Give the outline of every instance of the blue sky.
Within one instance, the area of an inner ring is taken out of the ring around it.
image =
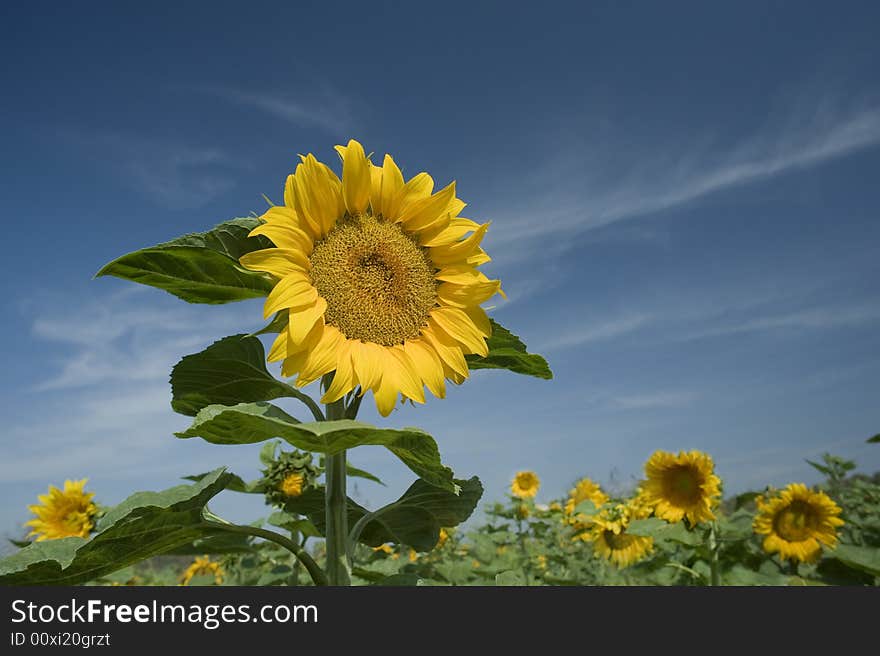
[[[509,3],[263,4],[256,2],[129,7],[35,2],[6,6],[0,28],[4,235],[0,344],[5,370],[0,389],[3,416],[0,533],[16,535],[30,502],[50,484],[87,476],[100,501],[114,504],[135,489],[160,489],[224,463],[247,478],[257,475],[256,448],[213,446],[171,436],[189,422],[171,411],[168,372],[175,361],[223,336],[261,326],[261,302],[192,307],[160,291],[92,274],[117,255],[264,208],[261,193],[276,200],[299,152],[336,164],[332,146],[357,137],[370,152],[393,154],[408,176],[426,169],[441,186],[455,178],[471,218],[493,222],[484,244],[511,299],[491,313],[549,359],[557,378],[550,382],[482,371],[443,400],[393,413],[388,424],[421,426],[435,434],[445,459],[460,476],[480,475],[491,499],[499,499],[517,469],[534,468],[544,481],[539,500],[561,495],[583,474],[618,488],[631,484],[653,449],[702,449],[713,455],[728,492],[817,479],[804,460],[828,451],[854,458],[866,473],[880,469],[880,448],[863,442],[880,429],[880,258],[880,92],[876,3],[783,3],[545,3],[530,11],[514,11]],[[355,492],[367,503],[385,502],[405,488],[413,476],[385,450],[362,447],[350,459],[385,478],[388,488],[360,482]],[[259,501],[225,493],[214,509],[245,521],[265,513]]]

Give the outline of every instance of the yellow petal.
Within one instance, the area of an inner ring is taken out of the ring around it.
[[[497,293],[501,292],[501,280],[491,280],[484,283],[477,283],[469,285],[462,285],[446,282],[442,282],[437,288],[437,296],[443,303],[458,307],[480,305]]]
[[[358,340],[352,342],[352,357],[355,375],[364,392],[368,389],[376,389],[381,381],[383,360],[382,353],[383,347],[377,344],[362,342]]]
[[[444,332],[440,329],[435,320],[429,319],[427,327],[422,330],[422,337],[434,348],[444,365],[456,373],[463,378],[467,378],[468,374],[468,368],[462,350],[459,345]]]
[[[347,147],[336,146],[343,158],[343,170],[342,189],[345,205],[350,215],[358,215],[365,212],[369,203],[371,188],[371,176],[370,167],[361,144],[354,140],[349,140]]]
[[[414,364],[416,371],[431,393],[438,398],[445,398],[445,384],[442,363],[435,350],[420,339],[406,341],[403,348]]]
[[[337,357],[339,341],[342,337],[341,333],[333,326],[325,325],[320,338],[313,348],[309,349],[300,369],[300,373],[295,383],[295,387],[302,387],[310,383],[335,369],[337,365]]]
[[[267,362],[273,362],[283,360],[287,355],[287,351],[286,346],[288,337],[287,330],[280,332],[274,341],[267,356]]]
[[[426,247],[439,246],[445,245],[457,242],[467,234],[479,228],[479,224],[469,219],[461,217],[457,217],[451,219],[448,225],[439,230],[434,228],[419,233],[419,240],[421,245]]]
[[[443,267],[435,276],[437,280],[454,283],[462,285],[470,285],[489,282],[489,280],[486,276],[471,265],[463,264]]]
[[[430,316],[448,335],[467,348],[468,352],[478,354],[484,357],[488,354],[488,348],[480,332],[465,312],[457,308],[449,307],[432,309]]]
[[[421,403],[425,402],[424,390],[422,380],[418,375],[413,361],[401,346],[396,346],[389,349],[398,362],[398,366],[396,373],[397,384],[404,396],[416,402]]]
[[[395,222],[399,221],[399,216],[408,208],[410,204],[430,196],[432,192],[434,183],[430,175],[423,172],[418,174],[404,184],[394,196],[391,202],[389,212],[386,218]]]
[[[268,296],[264,305],[264,319],[282,309],[291,308],[298,308],[315,304],[318,294],[308,277],[300,273],[295,273],[287,276],[277,283]]]
[[[415,232],[427,229],[444,219],[448,223],[451,218],[448,209],[449,203],[455,196],[455,181],[446,187],[432,196],[414,201],[399,213],[397,220],[404,224],[408,231]]]
[[[320,402],[327,404],[335,402],[341,398],[357,385],[355,378],[352,365],[351,346],[354,342],[343,338],[338,344],[336,368],[332,382],[330,386],[322,397]]]
[[[485,311],[478,306],[470,306],[463,309],[463,310],[479,332],[486,338],[491,337],[492,333],[492,329],[490,321]]]
[[[394,200],[404,185],[404,181],[401,172],[391,156],[386,154],[383,162],[380,195],[378,203],[378,210],[374,209],[374,213],[378,213],[388,218]]]
[[[310,263],[308,259],[301,251],[279,248],[272,248],[254,251],[243,255],[239,261],[242,266],[249,269],[269,273],[279,278],[299,272],[304,272],[310,270]]]
[[[255,227],[249,234],[250,237],[262,235],[271,240],[276,247],[286,249],[298,250],[302,252],[307,256],[311,254],[314,246],[314,240],[307,234],[299,228],[291,224],[270,223],[268,222]]]
[[[480,226],[475,232],[465,239],[455,243],[431,248],[429,253],[432,260],[438,268],[466,261],[471,257],[480,251],[480,244],[489,226],[489,222]]]
[[[323,323],[323,317],[327,308],[327,303],[325,299],[319,296],[313,305],[290,312],[289,327],[289,331],[290,337],[294,344],[299,344],[303,343],[317,322]]]

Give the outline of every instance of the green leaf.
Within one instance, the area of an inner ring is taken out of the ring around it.
[[[411,573],[399,573],[384,578],[373,583],[370,585],[383,587],[388,586],[393,586],[397,587],[402,586],[417,586],[421,584],[422,579],[418,575]]]
[[[735,586],[787,586],[790,581],[790,577],[780,574],[769,574],[748,569],[740,564],[736,564],[729,570],[722,573],[722,580],[723,584]]]
[[[703,542],[703,535],[696,530],[688,530],[682,522],[671,524],[657,517],[651,517],[644,519],[634,520],[629,523],[626,530],[630,534],[654,538],[659,541],[671,541],[690,546],[696,546]]]
[[[476,476],[470,479],[454,481],[461,489],[460,494],[456,495],[421,480],[416,480],[398,500],[375,512],[375,517],[365,525],[359,537],[359,542],[374,547],[387,543],[405,544],[419,551],[431,551],[438,541],[440,528],[457,526],[471,515],[483,493],[482,484]],[[324,489],[314,488],[287,502],[286,511],[308,516],[320,533],[324,533],[325,526],[324,503]],[[349,498],[347,502],[348,525],[352,528],[368,511]]]
[[[347,463],[346,466],[346,472],[349,477],[354,477],[361,478],[375,482],[383,486],[386,485],[381,479],[367,471],[357,468]]]
[[[873,547],[867,547],[843,544],[836,547],[834,550],[827,554],[828,557],[839,561],[850,567],[854,568],[875,576],[880,576],[880,549]]]
[[[506,570],[508,571],[499,572],[495,577],[495,586],[525,586],[525,581],[521,572],[514,570]]]
[[[227,480],[226,489],[232,491],[244,493],[252,493],[257,491],[253,489],[254,483],[247,483],[240,477],[230,472],[226,472],[228,476]],[[214,475],[214,472],[208,472],[200,474],[184,476],[182,479],[197,482],[199,482],[206,478]]]
[[[37,542],[0,561],[0,585],[77,585],[108,574],[139,561],[176,549],[200,539],[220,535],[219,530],[202,525],[203,508],[210,499],[227,487],[227,475],[221,467],[195,484],[177,486],[161,492],[137,492],[108,511],[98,523],[95,534],[89,539],[73,537]]]
[[[747,511],[742,509],[735,512],[728,517],[723,517],[719,519],[719,525],[721,538],[725,541],[731,541],[749,539],[753,534],[753,514]]]
[[[247,403],[234,406],[211,405],[200,410],[190,428],[175,434],[181,438],[199,437],[214,444],[245,444],[256,443],[278,437],[303,450],[331,455],[362,445],[374,445],[385,446],[416,474],[430,484],[455,492],[452,471],[441,463],[437,444],[430,435],[416,428],[394,429],[380,429],[364,423],[346,420],[299,423],[280,409],[268,403]]]
[[[761,492],[749,491],[737,495],[734,500],[734,506],[735,510],[739,510],[751,502],[762,496]]]
[[[232,406],[238,403],[266,401],[281,397],[292,397],[311,404],[312,399],[299,390],[273,377],[266,368],[265,350],[259,338],[238,334],[218,340],[201,352],[185,356],[174,367],[171,372],[172,400],[171,405],[176,412],[193,417],[203,408],[213,404]]]
[[[867,443],[880,443],[880,434],[878,434],[866,440]]]
[[[112,261],[100,269],[95,277],[110,275],[162,289],[188,302],[216,304],[266,296],[273,287],[272,279],[267,275],[245,269],[237,262],[243,254],[273,246],[265,237],[248,238],[248,233],[262,222],[257,218],[238,218],[219,224],[209,231],[184,235],[173,240],[126,254]]]
[[[297,532],[306,537],[318,537],[322,535],[310,520],[301,518],[285,511],[276,511],[271,514],[267,520],[268,524],[285,529],[292,532]]]
[[[492,319],[489,320],[492,326],[492,334],[487,341],[489,352],[485,358],[471,353],[465,356],[470,369],[506,369],[516,373],[533,376],[545,379],[552,379],[552,373],[546,360],[540,355],[527,353],[525,344],[515,335]]]

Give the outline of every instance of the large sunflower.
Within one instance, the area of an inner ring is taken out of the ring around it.
[[[69,537],[88,537],[94,526],[94,518],[99,509],[92,501],[95,493],[86,493],[84,489],[87,479],[76,481],[65,480],[63,490],[51,485],[48,494],[38,496],[40,504],[27,507],[36,516],[24,525],[33,528],[28,536],[37,536],[36,541]]]
[[[277,281],[264,306],[265,317],[277,312],[287,313],[288,321],[271,348],[268,361],[282,361],[282,375],[298,375],[295,386],[302,387],[335,370],[333,381],[321,400],[332,403],[356,388],[373,391],[379,413],[387,417],[400,397],[424,403],[424,386],[437,397],[445,397],[445,379],[461,384],[469,375],[465,354],[488,355],[486,339],[491,333],[490,320],[479,305],[501,291],[499,280],[490,280],[476,267],[491,260],[479,246],[489,226],[458,216],[465,204],[456,197],[455,182],[433,194],[434,181],[426,172],[405,181],[394,159],[386,154],[381,168],[371,163],[359,142],[352,140],[345,146],[336,147],[342,159],[342,179],[309,153],[286,180],[283,206],[273,206],[261,217],[265,222],[250,233],[268,237],[276,247],[248,253],[239,260],[246,268],[270,274]]]
[[[625,568],[642,559],[653,550],[653,539],[649,537],[633,535],[625,531],[631,520],[645,518],[643,507],[629,504],[618,504],[612,508],[603,509],[600,513],[592,518],[592,527],[590,535],[593,543],[594,552],[597,556],[605,558],[619,568]]]
[[[715,519],[713,509],[717,504],[721,494],[719,477],[714,474],[714,466],[711,456],[698,451],[681,452],[677,455],[663,451],[656,451],[645,464],[646,479],[641,488],[640,501],[653,507],[655,515],[669,522],[677,522],[686,517],[691,525]]]
[[[845,523],[838,517],[842,509],[823,492],[813,492],[803,484],[793,483],[769,499],[757,498],[758,511],[753,522],[753,531],[764,536],[763,547],[767,553],[778,553],[780,558],[806,562],[814,561],[821,554],[821,544],[833,549],[837,543],[837,528]]]

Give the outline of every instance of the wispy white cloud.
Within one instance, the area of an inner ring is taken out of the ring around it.
[[[172,209],[194,209],[205,205],[236,187],[236,174],[246,165],[241,158],[236,158],[216,146],[200,146],[124,133],[102,132],[66,131],[61,134],[69,142],[87,149],[95,159],[109,165],[122,182],[136,193],[146,197],[160,206]]]
[[[543,176],[556,181],[548,196],[537,196],[528,206],[520,202],[515,210],[500,208],[492,212],[503,226],[496,236],[495,243],[506,243],[506,259],[513,260],[526,254],[516,250],[518,243],[529,243],[528,238],[543,235],[551,228],[557,237],[582,233],[622,220],[656,213],[697,200],[713,193],[817,165],[880,144],[880,108],[874,106],[846,112],[833,111],[817,105],[816,111],[808,115],[797,114],[782,125],[772,125],[724,149],[707,148],[705,144],[658,152],[648,147],[641,150],[631,149],[631,160],[625,168],[618,163],[619,176],[611,176],[603,148],[585,151],[584,160],[576,161],[568,154],[561,155],[558,162],[547,162]],[[566,244],[571,242],[560,238],[557,243]]]
[[[681,334],[680,339],[687,340],[755,332],[782,330],[824,330],[849,327],[858,327],[880,321],[880,303],[871,305],[837,306],[810,308],[782,314],[771,314],[743,319],[730,319],[723,325],[710,326]]]
[[[547,352],[579,346],[598,341],[611,339],[637,331],[650,322],[651,316],[645,313],[626,317],[613,319],[600,323],[589,324],[572,331],[553,337],[539,345],[539,350]]]
[[[224,87],[208,87],[204,91],[238,105],[255,109],[280,119],[300,126],[321,128],[333,134],[341,134],[351,130],[353,122],[353,114],[350,108],[350,100],[326,87],[309,94],[309,101],[303,101],[302,97],[286,94],[258,92]]]
[[[653,393],[612,397],[610,401],[611,406],[625,410],[655,409],[684,407],[694,402],[698,397],[696,393],[683,391],[662,391]]]

